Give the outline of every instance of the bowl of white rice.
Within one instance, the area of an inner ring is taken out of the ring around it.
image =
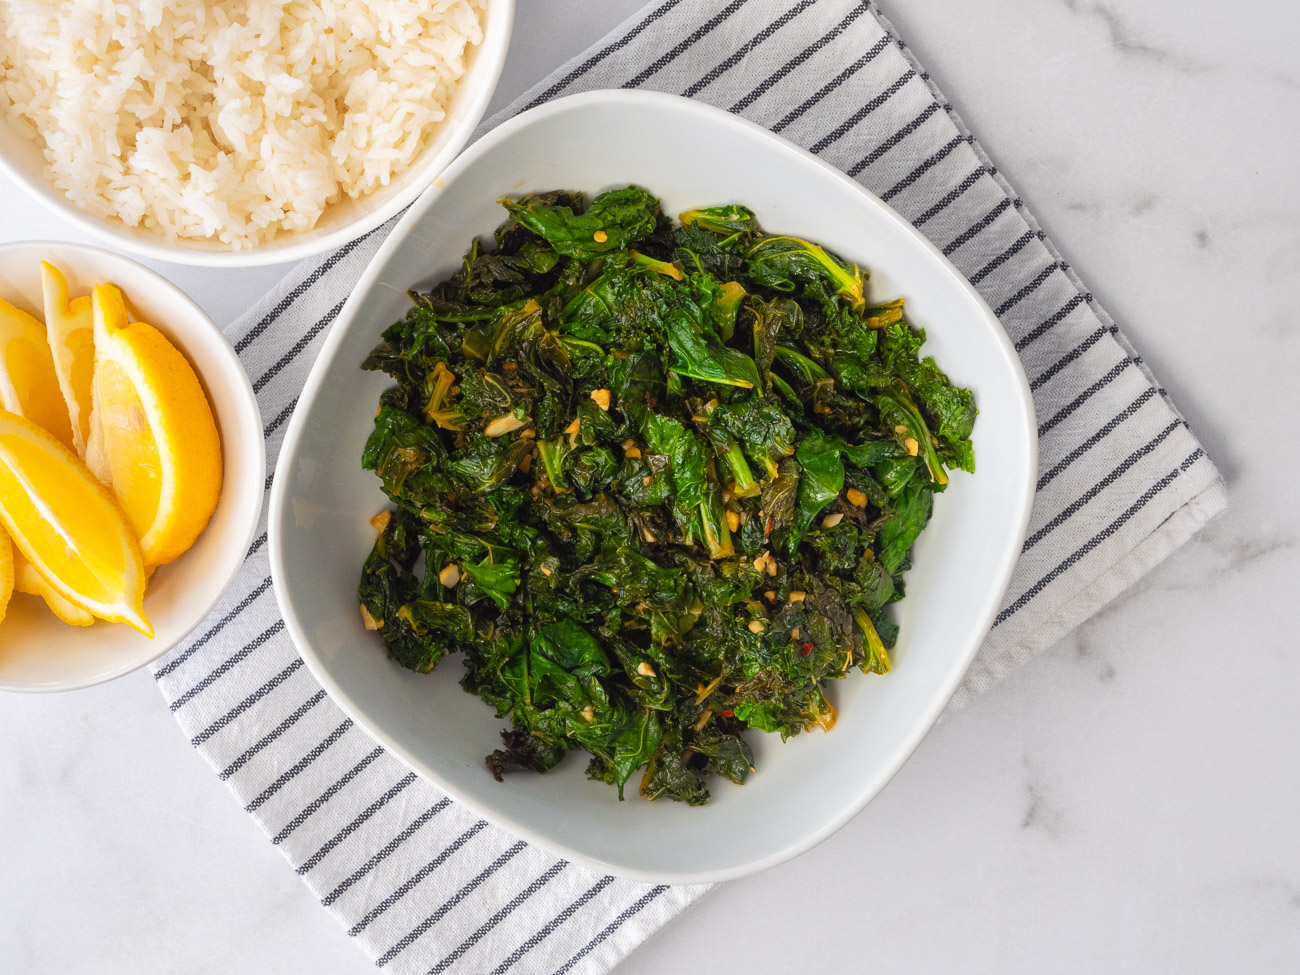
[[[0,170],[75,224],[138,256],[186,264],[231,267],[290,262],[336,247],[370,231],[409,205],[462,149],[485,112],[505,61],[515,0],[0,0]]]

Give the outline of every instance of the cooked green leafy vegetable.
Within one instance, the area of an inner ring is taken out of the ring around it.
[[[464,656],[464,685],[512,723],[486,764],[497,777],[512,769],[549,770],[575,749],[590,753],[588,775],[616,786],[620,799],[633,775],[642,796],[705,803],[711,774],[742,784],[753,770],[748,729],[790,735],[836,721],[825,683],[857,670],[885,674],[899,632],[885,607],[901,598],[910,552],[953,468],[973,471],[974,399],[919,353],[925,336],[905,319],[901,300],[871,306],[864,271],[814,242],[763,233],[751,211],[735,205],[686,211],[676,227],[646,190],[630,186],[586,200],[577,193],[553,192],[503,202],[510,218],[496,231],[494,249],[474,243],[458,272],[421,294],[363,365],[392,375],[362,457],[395,506],[374,519],[380,535],[361,572],[362,617],[401,666],[428,673],[450,652]]]

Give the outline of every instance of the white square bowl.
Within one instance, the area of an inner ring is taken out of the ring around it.
[[[412,769],[495,824],[567,858],[601,870],[652,882],[691,883],[735,878],[793,857],[826,838],[865,806],[901,767],[949,700],[990,626],[1024,540],[1037,472],[1035,422],[1028,384],[1014,348],[989,308],[942,254],[897,214],[855,182],[797,147],[737,117],[686,99],[653,93],[622,91],[581,94],[549,103],[501,125],[462,155],[404,217],[360,280],[324,345],[289,426],[271,496],[269,534],[275,590],[290,633],[313,674],[351,717]],[[788,741],[751,731],[758,771],[743,788],[719,780],[707,807],[617,798],[613,788],[586,779],[580,755],[542,776],[520,772],[496,783],[483,765],[503,725],[485,704],[459,687],[460,665],[451,657],[432,675],[415,674],[386,659],[380,641],[362,628],[355,595],[361,566],[375,538],[367,519],[389,505],[374,474],[361,469],[360,457],[386,377],[358,368],[384,328],[406,314],[408,288],[429,286],[457,268],[472,238],[488,235],[504,217],[499,198],[558,188],[596,192],[633,182],[660,196],[667,212],[736,201],[753,208],[765,230],[815,239],[871,270],[871,299],[907,298],[910,318],[929,332],[927,348],[957,383],[974,388],[980,412],[974,435],[978,474],[955,473],[915,551],[906,599],[894,606],[902,632],[888,676],[853,675],[829,689],[840,716],[831,734],[810,733]]]

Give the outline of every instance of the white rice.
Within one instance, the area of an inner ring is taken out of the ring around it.
[[[472,47],[481,43],[484,0],[0,0],[0,105],[20,134],[42,141],[52,183],[87,212],[176,238],[214,238],[236,249],[314,227],[329,203],[362,197],[402,174],[443,121]]]

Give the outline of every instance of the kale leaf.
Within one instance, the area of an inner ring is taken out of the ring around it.
[[[357,588],[362,617],[398,665],[427,674],[451,653],[464,660],[463,685],[510,723],[485,763],[496,778],[514,770],[549,771],[572,750],[589,754],[588,776],[642,796],[702,805],[718,777],[742,785],[755,770],[748,736],[758,731],[789,736],[836,722],[827,684],[856,670],[883,675],[900,640],[888,606],[902,598],[911,552],[953,470],[974,471],[975,398],[921,354],[926,335],[907,320],[901,300],[870,304],[864,270],[813,241],[765,234],[751,210],[734,204],[687,210],[675,225],[648,191],[632,185],[593,197],[558,190],[502,202],[509,216],[488,243],[472,242],[459,270],[420,293],[362,365],[391,376],[362,456],[393,506],[373,519],[378,534]]]

